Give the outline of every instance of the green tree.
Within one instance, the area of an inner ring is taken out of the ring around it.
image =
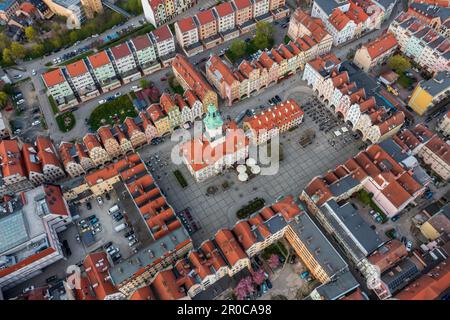
[[[74,30],[72,30],[69,35],[70,39],[71,42],[73,43],[77,41],[78,41],[79,37],[78,32]]]
[[[398,74],[402,74],[407,70],[411,68],[411,64],[408,59],[400,55],[395,55],[391,57],[390,57],[388,61],[388,67],[393,70]]]
[[[23,45],[17,42],[12,42],[11,45],[11,50],[12,56],[16,59],[21,59],[25,57],[26,53],[26,51]]]
[[[232,54],[236,57],[242,57],[245,53],[246,48],[246,44],[243,40],[239,39],[233,41],[230,46],[229,49]]]
[[[10,48],[4,48],[2,52],[2,59],[5,64],[9,65],[14,63],[14,59]]]
[[[256,33],[253,42],[257,49],[263,49],[268,47],[272,45],[273,39],[273,35],[274,29],[272,25],[266,22],[261,21],[256,23]]]
[[[29,26],[24,29],[25,35],[28,40],[28,41],[32,42],[37,40],[38,38],[38,32],[32,27],[34,26]]]
[[[61,48],[62,46],[62,39],[58,36],[53,38],[50,40],[51,45],[52,43],[53,48]]]
[[[142,79],[141,78],[140,83],[141,88],[145,89],[149,88],[153,86],[153,83],[150,81],[146,79]]]
[[[0,92],[0,107],[2,110],[5,106],[6,107],[9,97],[8,96],[5,92],[1,91]]]
[[[35,44],[31,46],[31,53],[32,57],[41,57],[45,52],[45,48],[43,44]]]
[[[10,45],[10,40],[5,34],[0,32],[0,51],[3,51],[3,49],[8,48]]]

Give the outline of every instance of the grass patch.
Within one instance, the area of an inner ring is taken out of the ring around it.
[[[67,132],[73,129],[76,123],[76,120],[74,114],[71,112],[66,112],[62,114],[61,114],[56,117],[56,121],[61,132]]]
[[[244,219],[263,208],[265,204],[265,200],[261,198],[256,198],[252,200],[248,203],[248,204],[239,209],[236,214],[239,219]]]
[[[177,170],[176,170],[172,172],[175,176],[178,182],[182,188],[184,188],[188,186],[188,184],[186,180],[182,174],[181,171]]]
[[[116,123],[122,123],[126,117],[133,117],[133,118],[137,116],[137,112],[128,96],[124,95],[112,101],[106,103],[94,109],[89,118],[88,122],[91,128],[96,131],[100,127],[107,124],[112,125]]]
[[[44,64],[46,65],[44,66],[49,67],[53,65],[54,64],[50,61]]]
[[[97,47],[99,48],[96,48],[100,51],[111,47],[119,44],[129,39],[130,38],[145,34],[150,32],[154,30],[156,28],[151,24],[146,24],[136,29],[131,32],[121,36],[111,42],[108,42]]]
[[[372,195],[368,193],[368,192],[364,190],[360,190],[357,194],[358,199],[364,204],[369,206],[378,213],[379,213],[382,219],[382,223],[386,222],[387,221],[387,217],[385,213],[374,203],[372,199]]]
[[[286,35],[284,38],[284,44],[288,44],[291,40],[289,36]]]
[[[401,74],[398,79],[397,81],[398,85],[405,89],[409,87],[409,86],[413,84],[413,79],[412,79],[408,77],[404,74]]]
[[[48,98],[52,111],[54,114],[58,114],[59,112],[59,110],[53,97],[51,95],[49,96],[48,97]]]

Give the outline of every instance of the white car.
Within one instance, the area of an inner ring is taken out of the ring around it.
[[[102,205],[103,203],[103,201],[101,197],[99,197],[101,196],[97,197],[97,201],[99,205]]]
[[[134,85],[130,88],[134,91],[138,91],[140,89],[139,86],[135,85]]]
[[[413,245],[411,241],[407,241],[406,245],[406,249],[409,253],[412,249],[412,245]]]
[[[106,103],[106,100],[104,99],[102,99],[98,101],[98,105],[99,103],[100,105]]]
[[[32,126],[36,126],[40,124],[41,124],[40,120],[37,120],[33,122],[32,125]]]
[[[25,101],[24,99],[21,99],[17,101],[17,105],[23,104]]]
[[[34,77],[37,73],[35,69],[32,70],[32,74]]]
[[[114,95],[115,98],[117,98],[121,96],[122,95],[121,92],[116,92]]]
[[[21,76],[23,75],[20,74],[16,75],[13,77],[15,79],[19,79],[23,77]]]

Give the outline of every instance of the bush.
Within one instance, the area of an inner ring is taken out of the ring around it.
[[[56,117],[56,121],[60,130],[60,131],[65,132],[72,130],[76,123],[76,120],[74,114],[71,112],[66,112],[62,114],[61,114]]]
[[[245,206],[238,210],[236,214],[239,219],[244,219],[263,208],[265,204],[265,200],[261,198],[256,198],[251,201]]]
[[[176,170],[173,173],[175,176],[178,182],[182,188],[184,188],[188,186],[188,184],[181,172],[182,171]]]
[[[116,123],[122,123],[128,116],[133,118],[137,116],[137,112],[129,98],[127,94],[112,101],[106,103],[94,109],[90,116],[89,120],[89,124],[92,129],[96,130],[100,127],[107,124],[113,125]]]
[[[60,111],[59,110],[53,97],[51,95],[47,97],[49,98],[48,99],[51,107],[54,114],[56,114]]]

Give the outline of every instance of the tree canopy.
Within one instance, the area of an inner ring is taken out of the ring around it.
[[[388,61],[388,67],[393,70],[398,74],[402,74],[406,71],[411,68],[411,64],[408,59],[400,55],[395,55],[391,57],[390,57]]]

